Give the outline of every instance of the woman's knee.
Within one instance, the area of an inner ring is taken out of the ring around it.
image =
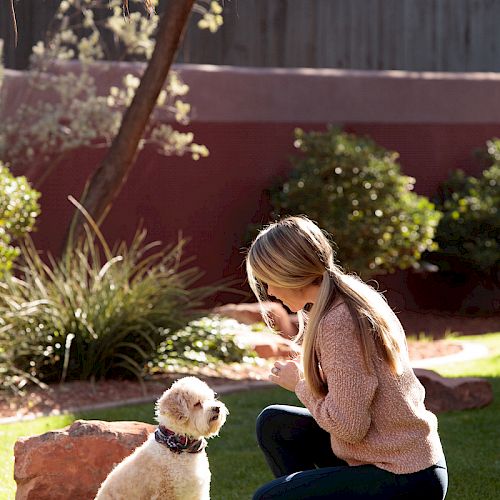
[[[262,486],[256,491],[252,497],[252,500],[264,500],[265,498],[266,488],[263,486]]]
[[[258,488],[253,495],[252,500],[268,500],[280,498],[283,496],[283,483],[286,481],[284,476],[263,485]]]
[[[280,405],[271,405],[262,410],[258,416],[256,420],[256,429],[257,439],[260,445],[264,439],[267,434],[275,434],[277,429],[279,429],[281,418],[284,412]]]

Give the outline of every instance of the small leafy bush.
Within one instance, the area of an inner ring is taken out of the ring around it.
[[[145,365],[155,355],[161,342],[202,314],[201,306],[204,299],[215,291],[215,287],[193,287],[202,274],[194,267],[185,268],[181,261],[185,240],[164,249],[154,250],[158,242],[145,244],[146,231],[138,231],[129,247],[122,243],[111,250],[96,227],[93,232],[87,224],[85,238],[70,248],[60,260],[49,259],[45,264],[30,241],[21,247],[22,262],[17,268],[17,277],[9,276],[0,286],[0,370],[4,375],[5,383],[19,388],[31,381],[61,381],[74,379],[87,380],[116,377],[142,376]]]
[[[149,365],[151,371],[164,370],[170,368],[177,368],[185,366],[216,365],[220,363],[229,363],[240,362],[255,357],[255,353],[239,342],[236,333],[243,331],[252,331],[252,327],[241,323],[233,319],[214,315],[205,317],[192,321],[184,328],[174,333],[164,331],[165,340],[160,344],[157,356]]]
[[[483,275],[497,276],[499,270],[500,252],[500,139],[495,139],[487,142],[487,156],[490,166],[478,177],[468,176],[461,170],[453,171],[448,180],[441,185],[437,201],[437,205],[444,214],[437,229],[436,240],[439,245],[439,251],[429,255],[429,260],[440,260],[440,267],[446,266],[446,259],[449,267],[455,262],[461,262],[463,268],[470,268]]]
[[[15,245],[16,240],[20,240],[28,233],[33,230],[36,218],[39,214],[40,210],[38,202],[40,195],[36,190],[32,189],[25,177],[14,177],[6,166],[0,160],[0,278],[11,269],[13,262],[19,254],[19,247]]]
[[[338,246],[337,258],[343,267],[366,278],[376,273],[391,272],[399,268],[419,267],[419,259],[424,251],[437,248],[433,240],[435,230],[441,215],[429,200],[412,192],[415,179],[402,174],[397,160],[398,153],[386,150],[368,138],[342,132],[332,127],[325,132],[305,132],[299,128],[295,132],[295,145],[303,154],[292,159],[293,168],[288,180],[270,191],[274,218],[289,215],[305,214],[316,222],[331,235]]]

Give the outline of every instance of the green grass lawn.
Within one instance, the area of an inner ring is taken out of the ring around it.
[[[492,384],[494,395],[494,403],[483,409],[450,412],[439,415],[439,429],[449,468],[450,482],[448,500],[495,500],[500,498],[500,333],[486,335],[459,337],[457,339],[469,342],[478,342],[488,345],[490,352],[488,358],[444,366],[434,370],[442,375],[451,377],[466,376],[486,378]]]
[[[458,337],[459,340],[481,342],[489,345],[490,353],[488,358],[441,367],[435,370],[446,376],[482,376],[491,382],[494,392],[494,401],[488,408],[439,414],[439,428],[449,468],[450,482],[447,500],[493,500],[499,498],[500,482],[500,333],[477,336]],[[272,403],[299,404],[294,394],[278,388],[242,392],[222,397],[230,411],[230,416],[219,437],[210,441],[208,451],[213,476],[212,483],[212,500],[239,500],[251,497],[253,491],[261,484],[272,478],[257,446],[254,435],[254,421],[261,409]],[[63,416],[43,418],[28,422],[0,426],[0,500],[13,500],[15,495],[15,484],[12,478],[13,462],[13,445],[18,436],[33,435],[68,425],[77,418],[111,420],[135,420],[153,423],[153,406],[148,404]]]

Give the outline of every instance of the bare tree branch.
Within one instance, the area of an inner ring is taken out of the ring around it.
[[[18,33],[16,17],[14,4],[14,0],[10,0],[10,12],[11,20],[13,28],[14,46],[18,47],[17,46],[18,40]]]
[[[154,12],[154,7],[151,1],[152,0],[143,0],[143,2],[149,14],[153,14]],[[128,0],[122,0],[124,11],[127,16],[129,13],[129,4]]]

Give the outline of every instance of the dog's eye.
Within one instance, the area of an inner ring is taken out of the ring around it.
[[[198,407],[202,407],[202,406],[201,402],[198,402],[193,406]]]

